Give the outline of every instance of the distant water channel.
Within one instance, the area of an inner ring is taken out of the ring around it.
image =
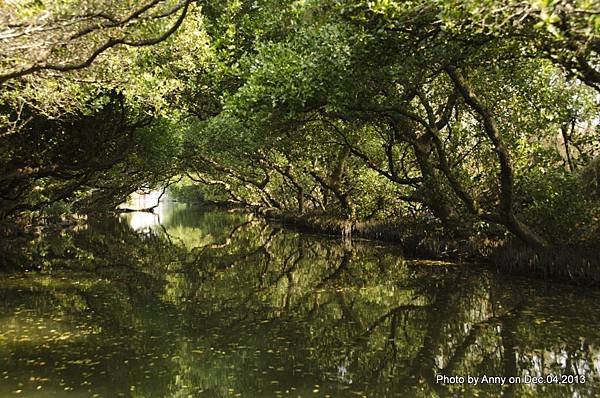
[[[131,213],[115,219],[92,220],[72,231],[56,231],[27,242],[6,255],[15,264],[32,270],[24,273],[17,268],[0,274],[0,397],[380,397],[489,396],[600,397],[600,291],[502,277],[476,266],[460,266],[405,259],[397,249],[366,242],[344,243],[338,240],[302,234],[270,226],[250,214],[203,210],[169,203],[158,208],[157,214]],[[506,383],[468,383],[467,377],[507,377]],[[465,383],[440,382],[441,376],[464,376]],[[521,383],[508,383],[509,376],[521,378]],[[524,383],[536,376],[544,383]]]

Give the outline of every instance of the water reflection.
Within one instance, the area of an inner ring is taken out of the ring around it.
[[[95,396],[168,397],[379,396],[597,396],[600,392],[600,330],[600,307],[597,292],[504,279],[474,267],[469,268],[404,260],[400,253],[388,248],[302,235],[273,228],[251,215],[216,211],[208,212],[173,204],[160,208],[160,223],[141,223],[134,212],[116,220],[91,220],[88,228],[44,237],[19,248],[23,268],[36,268],[33,272],[11,272],[0,276],[0,396]],[[557,384],[444,384],[436,382],[436,376],[540,376],[585,375],[585,383]]]

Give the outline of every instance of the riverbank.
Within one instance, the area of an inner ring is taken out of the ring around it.
[[[381,242],[400,248],[405,257],[460,263],[481,263],[502,274],[517,275],[538,279],[545,279],[587,286],[600,286],[600,259],[598,245],[553,247],[542,249],[529,248],[519,242],[475,234],[464,236],[451,236],[432,221],[423,220],[419,223],[378,221],[362,222],[354,222],[323,213],[308,213],[301,215],[294,213],[244,207],[228,202],[213,202],[209,203],[192,203],[193,207],[204,209],[218,209],[228,211],[249,211],[263,218],[271,224],[305,233],[325,235],[343,239],[362,239]],[[46,219],[22,225],[8,224],[1,228],[2,246],[12,246],[22,244],[41,235],[42,231],[52,231],[56,233],[73,228],[77,228],[86,223],[88,217],[79,215],[71,217],[63,217],[52,220]],[[15,261],[8,258],[0,262],[1,269],[11,269]],[[118,211],[112,215],[122,213]]]
[[[586,285],[600,286],[600,263],[599,248],[593,245],[579,247],[573,246],[542,248],[531,248],[510,240],[494,239],[482,236],[471,236],[459,238],[447,236],[441,228],[433,228],[429,225],[397,222],[354,222],[316,213],[300,215],[289,213],[269,211],[271,212],[257,212],[271,222],[286,228],[306,232],[340,237],[344,239],[365,239],[378,241],[400,246],[404,254],[411,257],[460,262],[479,262],[502,273],[525,276],[538,279],[550,279],[555,281]]]
[[[408,255],[443,260],[467,261],[480,258],[490,251],[489,242],[478,241],[475,237],[466,240],[444,239],[442,233],[429,225],[374,221],[370,222],[356,222],[340,219],[326,214],[312,213],[305,214],[300,216],[292,213],[274,212],[261,213],[270,222],[279,224],[284,227],[294,229],[299,231],[340,237],[344,239],[365,239],[379,241],[401,246],[404,253]]]
[[[577,247],[573,246],[553,247],[536,249],[526,247],[517,242],[510,242],[501,246],[486,259],[487,263],[505,273],[572,283],[588,286],[600,286],[600,248],[593,245]]]

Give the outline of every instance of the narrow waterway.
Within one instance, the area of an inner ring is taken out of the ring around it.
[[[114,219],[93,220],[68,232],[58,230],[4,249],[4,267],[14,269],[0,274],[0,396],[59,397],[293,397],[492,396],[587,397],[600,396],[600,292],[500,276],[476,266],[462,266],[404,259],[394,248],[363,242],[347,243],[275,228],[246,213],[202,210],[182,205],[164,204],[154,213],[130,213]],[[521,383],[508,383],[508,377],[520,378]]]

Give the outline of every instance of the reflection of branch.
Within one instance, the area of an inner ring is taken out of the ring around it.
[[[275,287],[284,276],[289,275],[293,272],[304,258],[305,256],[301,238],[298,241],[298,256],[294,260],[292,264],[288,267],[287,265],[292,257],[297,253],[293,252],[284,260],[282,272],[276,277],[274,281],[271,285],[275,285]]]
[[[265,255],[264,267],[262,267],[261,271],[258,277],[259,289],[263,289],[266,285],[265,284],[265,276],[268,270],[269,265],[274,256],[271,252],[270,249],[272,241],[275,235],[281,231],[273,229],[270,234],[266,242],[263,246],[264,251]],[[265,229],[267,226],[265,224]]]
[[[284,308],[289,311],[290,302],[293,288],[294,284],[292,272],[304,258],[305,253],[304,252],[303,240],[299,238],[298,243],[298,251],[299,253],[297,258],[290,269],[286,271],[288,282],[288,286],[284,302]]]
[[[195,251],[201,251],[205,249],[222,249],[230,245],[236,232],[247,225],[250,225],[254,223],[254,220],[250,220],[243,223],[236,225],[227,236],[224,241],[218,243],[216,242],[205,244],[207,245],[193,247]]]
[[[398,313],[394,313],[391,320],[390,325],[390,333],[385,343],[384,350],[386,353],[382,359],[379,366],[372,372],[376,375],[376,379],[380,377],[382,372],[385,368],[388,362],[387,348],[390,344],[392,351],[390,357],[392,367],[391,372],[395,368],[397,357],[398,352],[398,348],[396,342],[396,337],[398,325]]]
[[[234,257],[232,261],[220,266],[215,272],[206,272],[200,282],[208,281],[210,277],[236,264],[240,261],[245,260],[261,252],[261,251],[265,253],[269,256],[268,247],[274,238],[281,232],[276,230],[271,230],[271,232],[264,242],[256,249],[243,254],[238,257]],[[251,300],[256,293],[263,291],[263,289],[260,285],[258,288],[251,291],[246,298],[239,306],[242,307]],[[239,299],[239,295],[229,300],[222,301],[220,306],[222,311],[227,310],[226,306],[228,302]],[[240,319],[244,319],[250,315],[250,311],[246,311]],[[197,294],[197,290],[196,292],[193,294]]]
[[[278,231],[273,230],[267,239],[267,242],[264,243],[257,248],[247,253],[240,254],[239,256],[233,256],[233,261],[223,264],[218,268],[225,269],[241,261],[253,256],[261,252],[266,252],[265,246],[267,246],[273,238],[273,237],[277,235]],[[200,254],[204,254],[204,249],[212,249],[212,247],[207,247],[206,246],[199,248],[202,250]],[[213,257],[213,259],[217,258],[222,259],[226,257],[224,256],[222,257]],[[248,222],[244,224],[249,224],[252,222]],[[216,247],[217,249],[220,247]]]
[[[163,233],[166,237],[168,241],[171,245],[173,244],[171,235],[168,232],[164,226],[160,221],[158,224],[161,229]]]
[[[316,290],[323,288],[327,281],[335,280],[344,270],[346,270],[353,254],[352,250],[345,250],[339,265],[336,269],[319,282],[313,289],[309,290],[304,294],[297,300],[296,307],[297,309],[302,304],[303,300],[307,299],[310,295],[312,293]],[[333,255],[329,251],[329,247],[326,247],[327,253],[322,256],[318,253],[314,251],[312,247],[307,248],[317,257],[329,258]]]
[[[369,336],[379,326],[387,319],[392,316],[394,316],[399,313],[407,311],[421,311],[426,310],[431,306],[425,306],[413,305],[407,304],[409,305],[403,305],[396,307],[385,314],[381,316],[367,328],[364,333],[358,337],[363,339]]]
[[[317,289],[321,288],[328,282],[337,278],[343,271],[347,269],[353,254],[352,250],[345,250],[339,265],[336,269],[322,280],[315,288]]]
[[[253,223],[252,219],[249,221],[245,222],[234,227],[222,243],[213,243],[198,247],[198,249],[218,249],[223,248],[231,244],[233,236],[237,231],[245,226]]]
[[[487,327],[499,324],[501,319],[495,317],[479,323],[472,326],[468,334],[460,345],[456,349],[453,355],[448,362],[445,368],[439,373],[448,374],[453,374],[456,368],[461,362],[464,358],[469,347],[475,343],[478,335],[480,331]]]
[[[515,322],[515,315],[521,311],[523,302],[518,306],[509,313],[501,317],[501,336],[503,345],[504,361],[504,374],[508,376],[516,376],[518,371],[517,358],[517,347],[519,343],[515,334],[516,325]],[[517,385],[513,383],[508,386],[508,387],[503,393],[503,397],[513,397],[515,394]]]

